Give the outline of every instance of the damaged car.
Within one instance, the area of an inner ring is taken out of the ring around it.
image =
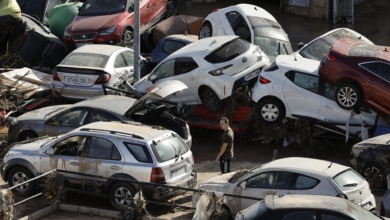
[[[134,85],[135,90],[142,94],[148,91],[149,88],[169,80],[178,80],[184,83],[188,89],[179,92],[173,96],[166,97],[165,101],[190,105],[203,104],[211,111],[216,112],[222,109],[225,105],[224,100],[229,97],[237,91],[247,87],[251,88],[255,82],[262,69],[269,64],[269,58],[262,52],[258,46],[250,43],[236,36],[217,36],[198,40],[174,52],[158,64],[150,73],[139,80]]]
[[[137,123],[105,122],[95,122],[78,128],[63,135],[16,143],[7,153],[1,163],[1,175],[10,187],[20,184],[12,189],[15,194],[26,196],[33,194],[39,187],[40,179],[24,183],[42,174],[55,170],[63,176],[65,186],[87,191],[95,195],[100,192],[110,199],[112,206],[119,210],[128,210],[137,192],[141,190],[146,199],[164,201],[183,192],[174,187],[180,187],[193,188],[196,184],[196,175],[193,171],[194,160],[191,150],[175,132],[156,126],[148,126]]]
[[[203,182],[199,187],[199,192],[195,192],[193,196],[193,207],[196,207],[201,192],[207,191],[211,191],[224,193],[226,199],[225,208],[233,214],[237,213],[241,210],[247,208],[260,199],[264,199],[267,195],[280,194],[306,194],[336,196],[340,194],[344,194],[348,200],[357,204],[370,211],[376,209],[376,202],[368,183],[361,175],[351,168],[334,162],[316,159],[300,157],[289,157],[278,159],[261,165],[250,170],[242,170],[217,176]],[[239,199],[235,196],[243,196]]]
[[[22,141],[44,136],[54,136],[68,132],[78,127],[97,121],[135,121],[150,125],[159,126],[173,130],[183,138],[189,147],[191,147],[192,139],[188,124],[183,120],[170,114],[167,106],[162,104],[157,104],[160,100],[170,94],[177,92],[186,88],[183,83],[176,81],[171,81],[161,85],[161,87],[155,87],[139,99],[124,96],[108,95],[98,96],[78,102],[74,104],[66,104],[50,106],[27,112],[15,118],[11,118],[11,124],[8,130],[8,140],[10,144],[18,141]]]

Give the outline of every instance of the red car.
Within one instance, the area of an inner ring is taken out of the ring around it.
[[[72,22],[66,27],[64,34],[64,41],[69,51],[70,51],[85,44],[104,44],[119,45],[127,47],[133,47],[134,19],[134,0],[86,0],[80,9],[78,14]],[[178,13],[177,0],[139,0],[140,28],[140,34],[156,24],[163,19]]]
[[[331,85],[336,86],[335,99],[339,106],[345,109],[356,109],[359,105],[364,104],[368,107],[386,116],[390,116],[390,47],[384,46],[366,44],[356,40],[343,38],[337,41],[329,51],[328,55],[322,59],[319,68],[319,73],[322,78]]]

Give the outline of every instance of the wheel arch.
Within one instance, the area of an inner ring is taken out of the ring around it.
[[[343,83],[350,83],[356,86],[359,90],[361,94],[360,94],[363,98],[363,87],[355,80],[351,78],[342,78],[338,80],[335,85],[338,86]]]
[[[120,39],[122,39],[125,32],[125,31],[129,30],[133,32],[134,34],[134,27],[130,25],[125,26],[123,27],[121,32]]]
[[[138,186],[136,185],[139,185],[133,182],[135,181],[139,182],[138,181],[136,178],[129,174],[125,173],[119,173],[112,175],[108,180],[107,185],[106,183],[105,191],[108,192],[115,183],[123,181],[124,182],[126,182],[132,185],[137,186],[135,189],[138,190]]]
[[[275,100],[279,102],[281,104],[282,104],[283,109],[284,107],[285,114],[288,114],[286,113],[287,109],[286,104],[285,105],[284,101],[279,98],[275,96],[270,95],[266,95],[268,96],[265,96],[259,99],[256,103],[257,104],[258,104],[263,101],[266,100],[270,99],[271,100]]]
[[[227,97],[220,97],[218,93],[213,89],[209,86],[207,85],[201,85],[200,87],[199,85],[198,92],[198,97],[200,100],[200,95],[202,91],[206,88],[208,88],[215,92],[215,93],[218,97],[221,101],[222,100],[226,98]]]
[[[11,161],[7,162],[7,166],[5,170],[5,173],[4,171],[2,177],[5,181],[7,180],[11,170],[17,167],[25,168],[26,169],[34,176],[38,176],[39,173],[32,164],[28,161],[24,159],[16,158],[18,159],[9,160]]]
[[[37,136],[38,137],[39,137],[38,133],[30,128],[28,128],[26,129],[21,131],[18,136],[17,139],[18,140],[20,140],[20,138],[23,134],[30,133],[31,133]]]
[[[212,33],[215,28],[210,20],[208,18],[207,20],[205,19],[202,23],[200,30],[199,28],[198,39],[200,39],[200,31],[202,27],[206,24],[210,25]],[[210,35],[213,36],[212,34]]]

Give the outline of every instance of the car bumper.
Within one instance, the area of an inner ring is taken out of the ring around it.
[[[59,97],[71,99],[80,100],[86,99],[97,96],[104,95],[104,90],[102,85],[96,85],[88,87],[67,86],[61,83],[53,83],[52,86],[52,95],[55,97]]]
[[[369,197],[361,202],[357,203],[357,204],[361,206],[365,209],[372,212],[376,212],[376,203],[375,198],[373,194],[371,194],[370,197]]]

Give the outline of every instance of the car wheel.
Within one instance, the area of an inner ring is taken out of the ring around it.
[[[19,135],[18,141],[22,141],[29,140],[39,137],[36,134],[30,131],[27,131],[23,132],[23,133]]]
[[[169,16],[177,15],[179,14],[177,2],[174,0],[169,0],[167,4],[167,14],[166,18],[171,17]]]
[[[355,85],[351,83],[347,82],[338,85],[336,90],[335,97],[337,104],[342,108],[347,110],[351,110],[357,108],[360,104],[362,97],[361,98],[361,93],[358,87]]]
[[[203,104],[211,111],[216,112],[220,111],[223,107],[223,103],[222,100],[220,100],[216,93],[211,89],[207,87],[204,87],[200,92],[200,98]]]
[[[384,187],[386,185],[387,179],[387,174],[383,168],[377,164],[373,163],[368,163],[364,165],[361,170],[361,174],[367,181],[370,185],[371,188],[376,188],[380,189]]]
[[[198,38],[200,39],[210,37],[212,36],[212,27],[210,23],[209,22],[205,22],[202,26],[199,32]]]
[[[281,120],[285,117],[285,110],[284,106],[279,100],[273,99],[266,99],[261,101],[260,101],[257,106],[257,113],[260,118],[261,121],[268,124],[273,123],[279,122]]]
[[[210,219],[220,219],[229,220],[233,220],[233,218],[232,214],[228,208],[226,206],[222,205],[221,207],[216,209],[212,214],[211,212]]]
[[[124,47],[132,48],[133,46],[134,41],[133,36],[133,32],[130,30],[125,30],[125,32],[123,34],[120,45]]]
[[[133,199],[135,195],[135,191],[133,186],[131,184],[123,182],[118,182],[114,184],[113,185],[110,190],[110,200],[113,207],[118,210],[123,210],[132,205],[133,203]]]
[[[22,183],[33,178],[33,175],[26,168],[20,167],[14,167],[10,172],[8,176],[8,185],[11,187]],[[11,190],[14,192],[12,193],[23,196],[28,196],[32,195],[35,189],[35,183],[36,182],[32,181],[25,184],[18,186]]]

